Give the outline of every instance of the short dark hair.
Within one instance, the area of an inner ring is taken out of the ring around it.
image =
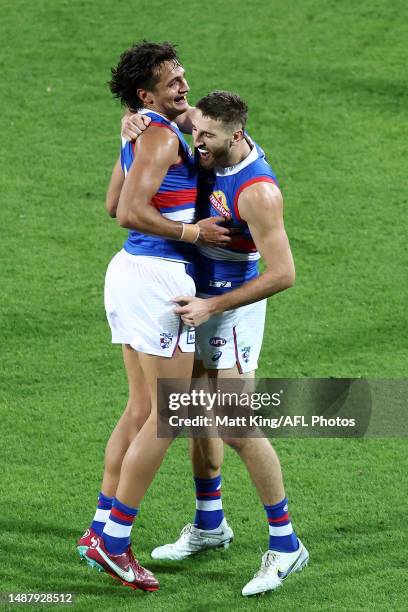
[[[245,102],[238,95],[228,91],[217,90],[210,93],[202,98],[197,102],[196,107],[206,116],[234,126],[239,126],[245,129],[248,113],[248,108]]]
[[[154,43],[144,40],[135,44],[121,55],[117,67],[111,69],[112,77],[109,83],[110,90],[115,97],[120,99],[121,103],[136,111],[142,107],[142,102],[136,93],[139,88],[150,90],[154,89],[160,77],[160,65],[167,61],[174,62],[175,65],[179,65],[180,61],[174,46],[170,42]]]

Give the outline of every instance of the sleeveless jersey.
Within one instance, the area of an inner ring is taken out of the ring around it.
[[[182,159],[179,163],[170,167],[158,191],[152,199],[151,204],[165,217],[174,221],[180,221],[184,223],[190,223],[194,222],[197,193],[197,167],[192,153],[176,124],[171,122],[161,115],[153,111],[143,109],[138,113],[148,115],[152,120],[149,126],[156,126],[171,130],[177,135]],[[136,255],[149,256],[188,263],[192,261],[193,255],[193,245],[156,236],[145,235],[135,230],[130,230],[124,248],[129,254]],[[121,163],[123,171],[126,176],[134,160],[135,143],[131,143],[122,139],[121,154]]]
[[[254,243],[247,224],[239,215],[238,206],[238,199],[242,191],[247,187],[258,182],[271,182],[277,185],[277,179],[267,161],[263,150],[246,136],[247,140],[252,147],[250,154],[238,164],[227,168],[217,168],[210,172],[201,171],[199,175],[199,187],[198,214],[201,219],[210,216],[224,216],[229,221],[222,225],[241,229],[241,234],[232,247],[217,247],[199,246],[195,262],[194,277],[198,291],[206,294],[217,295],[230,291],[255,278],[259,275],[258,268],[258,262],[260,255]]]

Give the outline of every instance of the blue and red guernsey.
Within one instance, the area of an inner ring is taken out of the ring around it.
[[[152,199],[151,205],[155,207],[163,216],[174,221],[189,223],[194,222],[197,193],[197,167],[192,153],[176,124],[168,120],[163,116],[153,111],[142,109],[139,113],[148,115],[152,120],[150,125],[172,130],[179,139],[181,162],[170,167],[158,191]],[[129,253],[133,255],[151,256],[176,261],[191,262],[193,257],[193,245],[160,237],[146,235],[131,229],[123,248]],[[135,143],[130,143],[122,139],[121,156],[121,163],[123,171],[126,176],[134,160]]]
[[[238,164],[227,168],[215,168],[213,173],[200,172],[199,181],[199,191],[198,214],[199,218],[204,218],[210,216],[223,216],[227,221],[224,226],[238,228],[242,231],[239,240],[235,241],[233,247],[224,248],[200,246],[196,258],[195,283],[199,292],[212,295],[218,295],[230,291],[255,278],[259,275],[258,268],[258,262],[260,255],[254,243],[247,224],[240,216],[238,208],[238,199],[244,189],[258,182],[268,182],[278,185],[276,177],[266,159],[264,151],[255,143],[246,136],[248,142],[252,148],[250,154]]]

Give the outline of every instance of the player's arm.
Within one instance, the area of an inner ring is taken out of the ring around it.
[[[261,300],[284,290],[292,286],[295,280],[295,271],[293,259],[283,220],[283,201],[279,189],[271,183],[261,182],[252,185],[242,192],[238,201],[238,207],[241,218],[247,222],[255,244],[263,259],[266,269],[259,277],[230,292],[207,299],[179,297],[175,301],[184,302],[185,306],[180,306],[175,310],[186,323],[197,326],[206,321],[211,315],[219,313]]]
[[[224,219],[219,217],[202,220],[195,224],[186,224],[169,220],[160,213],[151,203],[153,197],[157,192],[169,168],[179,160],[179,142],[177,137],[172,131],[165,128],[151,127],[139,136],[134,160],[122,188],[116,214],[119,224],[123,227],[137,230],[145,234],[157,235],[163,237],[193,243],[198,241],[215,246],[222,246],[231,241],[229,230],[216,224]]]
[[[189,107],[187,111],[178,116],[175,120],[175,122],[180,130],[184,133],[188,134],[192,134],[192,124],[193,126],[192,118],[195,107]]]
[[[124,182],[124,174],[121,166],[120,157],[115,164],[112,173],[106,196],[106,208],[108,213],[111,217],[115,217],[118,204],[121,192],[122,187]]]
[[[129,141],[134,141],[144,132],[152,120],[149,116],[137,113],[127,110],[122,118],[121,125],[122,125],[121,132],[122,137]],[[175,119],[175,122],[180,130],[184,133],[188,134],[192,134],[192,114],[194,110],[194,107],[189,107],[189,109]]]

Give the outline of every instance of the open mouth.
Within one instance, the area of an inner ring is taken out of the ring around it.
[[[197,149],[199,153],[201,159],[208,159],[208,158],[210,154],[208,150],[202,147],[198,147]]]
[[[184,96],[179,96],[174,99],[175,102],[178,103],[183,103],[187,101],[186,99],[186,95],[182,95]]]

